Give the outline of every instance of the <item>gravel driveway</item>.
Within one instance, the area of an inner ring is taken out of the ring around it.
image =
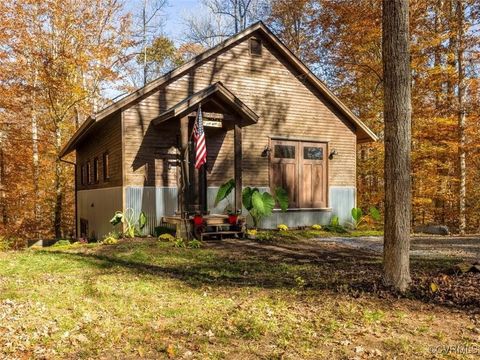
[[[431,257],[442,256],[463,258],[464,260],[471,259],[476,260],[480,259],[480,236],[457,237],[451,236],[413,236],[411,243],[411,256]],[[383,250],[383,237],[362,237],[352,238],[336,237],[334,238],[318,238],[313,240],[325,243],[334,243],[365,251],[371,251],[380,254]]]

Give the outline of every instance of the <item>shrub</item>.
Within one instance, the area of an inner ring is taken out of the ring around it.
[[[339,219],[339,217],[335,215],[331,218],[330,224],[325,226],[324,225],[324,229],[331,232],[341,233],[345,233],[348,231],[340,224]]]
[[[118,243],[118,239],[116,239],[112,237],[106,237],[102,242],[102,244],[107,245],[113,245]]]
[[[315,224],[310,227],[314,230],[322,230],[322,226],[318,224]]]
[[[165,233],[161,235],[157,238],[161,241],[175,242],[173,241],[175,241],[175,237],[173,235],[166,233]]]
[[[255,229],[248,229],[247,231],[247,235],[254,237],[257,235],[257,230]]]
[[[146,225],[147,219],[146,215],[143,211],[139,213],[139,218],[135,222],[133,218],[134,214],[134,210],[132,208],[128,208],[124,213],[120,211],[115,212],[114,216],[109,222],[114,226],[121,223],[125,224],[125,231],[124,236],[132,238],[141,234],[141,232]]]
[[[353,229],[357,229],[362,223],[367,221],[369,217],[370,218],[375,222],[380,221],[381,217],[380,213],[378,209],[374,207],[370,207],[368,215],[363,215],[362,209],[358,208],[352,208],[351,213],[351,214],[353,221],[351,225]]]
[[[189,241],[187,245],[190,248],[199,248],[203,245],[202,244],[199,240],[194,239],[194,240]]]
[[[174,243],[174,247],[181,248],[185,248],[186,246],[186,245],[185,241],[181,238],[176,238],[178,239],[175,239]]]
[[[179,248],[187,248],[196,249],[201,247],[202,245],[201,241],[194,239],[190,241],[187,242],[185,239],[179,238],[175,238],[174,237],[173,242],[174,247]]]
[[[114,230],[106,235],[101,243],[105,245],[110,245],[117,244],[120,237],[120,234]]]
[[[274,235],[271,233],[267,231],[263,232],[259,232],[256,237],[256,239],[260,242],[270,242],[274,240]]]
[[[262,192],[257,188],[245,187],[242,192],[242,198],[243,204],[253,219],[255,229],[262,218],[267,217],[271,215],[276,203],[279,205],[282,211],[286,211],[288,207],[289,203],[287,191],[281,187],[277,187],[274,193]],[[234,179],[230,179],[219,188],[215,201],[215,206],[229,195],[235,188],[235,183]]]
[[[288,195],[285,189],[277,187],[273,195],[267,192],[261,193],[258,188],[254,188],[246,187],[242,192],[242,198],[243,204],[253,219],[254,227],[257,228],[259,223],[262,218],[267,217],[271,215],[276,203],[277,202],[284,213],[287,209],[289,204]]]
[[[174,235],[176,230],[170,227],[164,226],[161,225],[154,228],[154,234],[157,238],[158,237],[163,234],[169,234]]]
[[[25,240],[16,237],[8,236],[0,236],[0,251],[17,250],[24,248],[28,245],[27,244]]]
[[[71,244],[69,240],[59,240],[52,246],[55,247],[66,246],[70,246]]]
[[[277,227],[278,230],[282,232],[285,232],[289,230],[288,226],[284,224],[279,224]]]

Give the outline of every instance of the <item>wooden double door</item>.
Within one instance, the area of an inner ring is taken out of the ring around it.
[[[270,184],[273,191],[277,187],[281,187],[287,190],[289,197],[289,208],[327,208],[327,192],[328,188],[327,179],[327,166],[328,162],[327,147],[327,143],[284,140],[271,140],[270,163]]]

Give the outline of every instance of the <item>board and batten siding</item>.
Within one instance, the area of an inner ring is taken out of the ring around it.
[[[175,130],[167,128],[162,125],[155,129],[149,123],[160,113],[192,94],[215,82],[220,81],[254,111],[260,116],[259,123],[243,128],[243,181],[245,185],[269,186],[269,175],[268,158],[261,157],[262,150],[268,145],[270,136],[286,137],[327,142],[329,150],[336,149],[338,154],[333,160],[329,160],[329,169],[328,174],[329,186],[348,186],[355,187],[356,145],[356,136],[352,125],[328,103],[322,95],[303,79],[301,74],[284,61],[275,49],[264,41],[262,56],[250,56],[248,39],[245,40],[225,49],[222,53],[180,77],[173,80],[124,111],[124,126],[126,186],[144,184],[146,175],[152,168],[148,165],[148,169],[138,165],[138,157],[150,157],[143,152],[151,152],[154,146],[163,142],[176,141]],[[213,166],[208,173],[209,186],[219,185],[233,176],[233,134],[230,130],[224,138],[222,147]],[[166,183],[162,178],[155,182],[157,186],[170,186],[172,182]],[[158,161],[154,173],[165,173]]]

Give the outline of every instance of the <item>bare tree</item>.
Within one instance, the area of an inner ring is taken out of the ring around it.
[[[384,112],[385,134],[385,160],[384,164],[385,178],[385,220],[384,243],[384,282],[398,290],[405,291],[410,283],[410,263],[409,259],[410,241],[411,195],[411,161],[410,157],[411,147],[411,78],[409,36],[409,0],[383,0],[383,31],[382,40],[384,79]]]
[[[139,10],[134,15],[134,24],[138,25],[133,29],[133,36],[136,45],[130,54],[131,62],[124,64],[126,72],[130,74],[131,81],[135,88],[143,86],[150,81],[156,76],[149,63],[147,51],[155,39],[162,35],[164,24],[164,16],[163,11],[168,5],[168,0],[137,0]]]
[[[254,22],[260,20],[265,17],[268,12],[269,6],[269,0],[202,0],[203,11],[195,14],[191,14],[185,18],[187,29],[186,38],[188,41],[200,44],[206,47],[211,47],[222,41],[226,38],[244,29]]]

